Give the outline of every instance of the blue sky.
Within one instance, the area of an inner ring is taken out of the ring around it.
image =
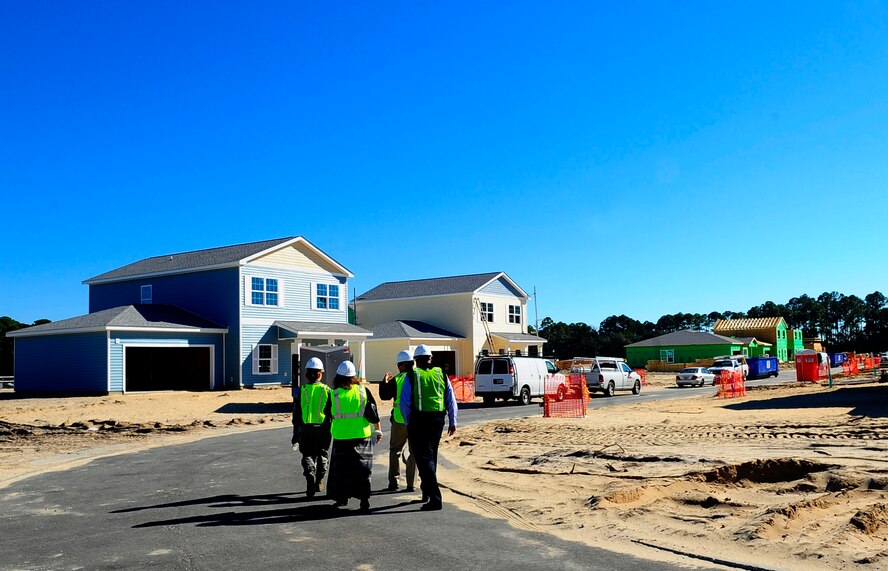
[[[666,313],[748,309],[752,304],[833,290],[858,295],[888,290],[888,206],[888,6],[885,2],[515,3],[487,2],[405,3],[35,2],[28,0],[0,6],[0,197],[5,247],[0,262],[0,313],[25,322],[62,319],[87,312],[87,289],[82,280],[143,257],[301,234],[351,269],[358,294],[386,281],[504,270],[529,292],[537,288],[540,317],[595,325],[612,313],[653,320]]]

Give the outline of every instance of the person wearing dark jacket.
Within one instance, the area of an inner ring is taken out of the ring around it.
[[[400,466],[402,454],[405,456],[406,468],[405,475],[407,492],[413,492],[416,472],[416,462],[407,445],[407,429],[400,407],[400,396],[404,382],[412,382],[413,368],[413,357],[409,351],[400,351],[397,356],[398,375],[394,376],[387,372],[379,390],[381,400],[394,400],[391,419],[391,432],[389,444],[389,450],[388,491],[395,491],[399,489]]]
[[[328,469],[328,453],[331,443],[332,401],[330,388],[322,382],[324,368],[320,359],[312,358],[307,362],[305,375],[307,383],[294,390],[293,432],[292,445],[297,446],[302,456],[303,473],[306,479],[306,496],[311,497],[323,490],[323,481]]]
[[[444,426],[444,417],[448,418],[448,435],[452,435],[456,432],[457,407],[451,382],[439,367],[432,367],[432,352],[426,345],[419,345],[414,352],[415,367],[412,383],[403,383],[400,406],[408,431],[408,440],[410,449],[415,456],[425,503],[420,509],[424,511],[442,510],[442,497],[436,474],[438,449]]]

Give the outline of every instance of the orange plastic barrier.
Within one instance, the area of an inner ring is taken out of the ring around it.
[[[453,388],[455,398],[457,402],[472,402],[475,398],[475,389],[473,376],[470,375],[465,377],[450,376],[451,384]]]
[[[641,378],[642,385],[645,386],[647,385],[646,380],[646,370],[642,368],[638,369],[634,369],[634,370]]]
[[[544,417],[561,417],[574,418],[585,417],[590,397],[585,381],[585,375],[573,373],[568,375],[549,375],[546,380],[543,407]]]
[[[718,398],[734,398],[746,395],[745,381],[741,372],[721,371],[718,380]]]

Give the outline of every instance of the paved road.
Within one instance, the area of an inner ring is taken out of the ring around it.
[[[71,470],[37,476],[0,490],[0,536],[3,542],[0,569],[243,569],[247,568],[374,569],[426,569],[431,568],[511,570],[550,568],[571,569],[674,569],[667,565],[643,561],[585,545],[562,541],[551,535],[511,527],[508,523],[463,512],[451,506],[433,514],[418,511],[417,495],[377,493],[371,500],[371,514],[357,515],[354,509],[334,511],[326,500],[308,500],[298,468],[298,455],[289,449],[289,429],[274,429],[232,435],[101,459]],[[712,392],[712,387],[679,389],[673,387],[613,397],[594,396],[589,408],[598,409],[636,402],[689,397]],[[472,404],[461,408],[461,424],[541,413],[538,406],[498,403],[490,408]],[[374,489],[384,488],[386,464],[378,455],[374,475]],[[794,380],[794,375],[751,383],[764,384]]]
[[[510,569],[675,569],[667,565],[638,560],[581,544],[562,541],[550,535],[513,528],[505,522],[474,515],[449,506],[439,513],[418,512],[417,495],[378,493],[371,500],[371,514],[357,515],[354,501],[348,510],[335,511],[326,500],[306,499],[301,476],[296,474],[298,455],[289,449],[287,428],[237,434],[102,459],[68,471],[36,476],[0,490],[0,536],[3,542],[0,569],[249,569],[261,567],[272,569]],[[374,490],[385,486],[385,462],[376,461]]]

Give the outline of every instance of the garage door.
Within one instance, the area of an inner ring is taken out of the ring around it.
[[[125,360],[125,391],[177,390],[209,390],[211,386],[211,352],[209,347],[126,347]]]

